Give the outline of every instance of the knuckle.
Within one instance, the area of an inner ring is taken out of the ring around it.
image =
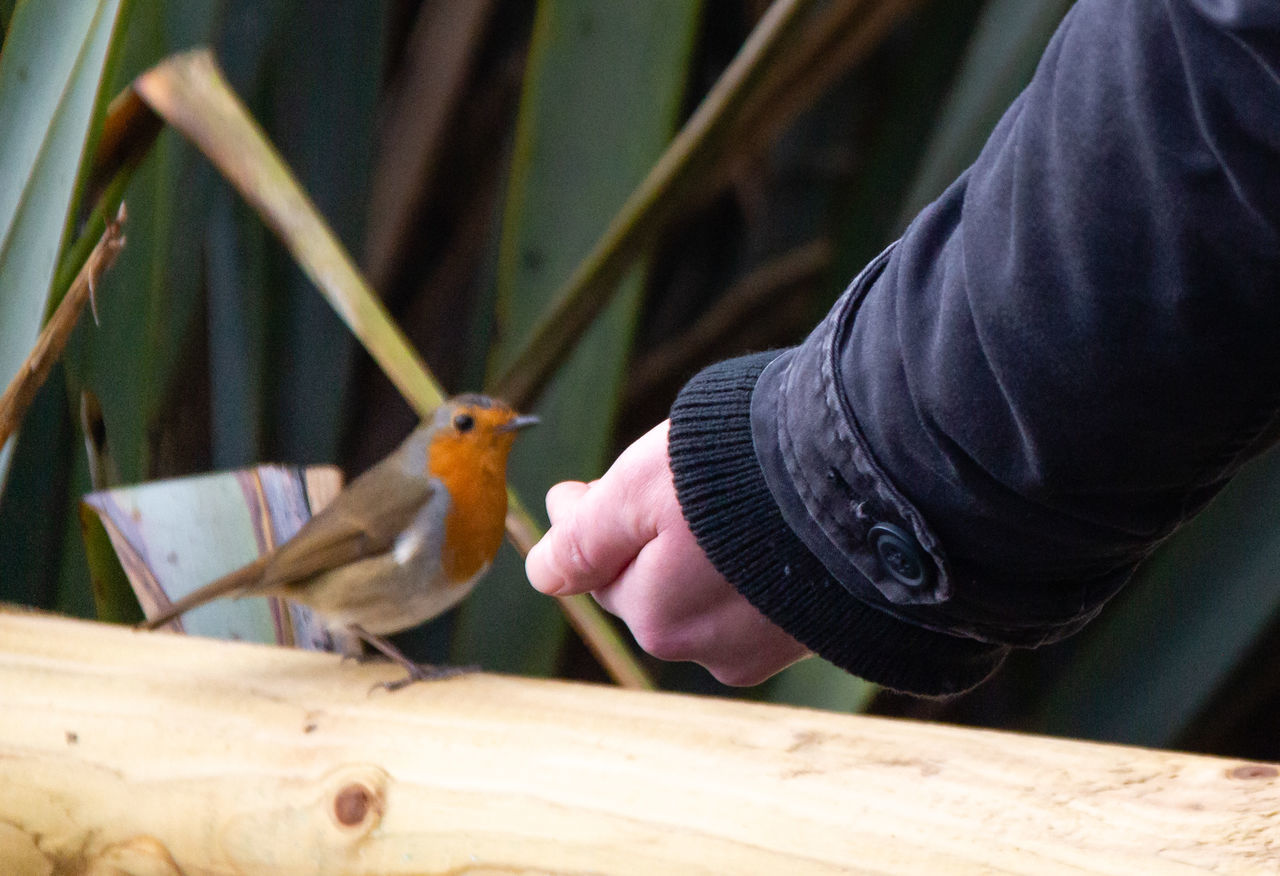
[[[691,652],[687,638],[677,629],[670,625],[654,621],[649,621],[632,625],[632,632],[638,645],[647,653],[661,660],[674,661],[686,659]]]

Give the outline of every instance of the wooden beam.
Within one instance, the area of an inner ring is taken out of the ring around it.
[[[284,648],[228,643],[26,614],[0,613],[0,871],[19,873],[486,873],[731,874],[830,873],[1103,873],[1276,872],[1280,867],[1280,778],[1272,765],[719,700],[477,674],[387,693],[369,688],[397,671]]]

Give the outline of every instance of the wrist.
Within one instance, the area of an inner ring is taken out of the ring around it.
[[[982,681],[1002,662],[1007,647],[937,632],[905,622],[857,599],[840,584],[786,523],[768,487],[751,436],[751,399],[759,375],[779,353],[754,354],[714,365],[697,375],[682,391],[671,411],[669,457],[681,510],[698,543],[718,571],[763,614],[812,651],[848,671],[886,686],[927,695],[956,694]]]

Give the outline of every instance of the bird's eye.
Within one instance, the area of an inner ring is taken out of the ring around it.
[[[468,432],[475,426],[475,420],[470,414],[460,413],[455,416],[453,420],[453,425],[457,432],[462,433]]]

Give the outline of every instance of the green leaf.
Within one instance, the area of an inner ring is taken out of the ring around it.
[[[192,151],[169,133],[154,137],[160,125],[145,112],[134,117],[127,110],[112,129],[125,132],[131,148],[116,156],[95,155],[96,185],[112,180],[98,205],[113,214],[112,196],[126,199],[130,210],[126,246],[116,264],[97,284],[98,320],[83,320],[66,352],[66,396],[73,407],[87,389],[101,404],[104,432],[113,462],[110,482],[139,481],[154,475],[154,451],[181,445],[172,439],[174,421],[191,416],[172,412],[173,375],[189,362],[190,330],[196,315],[201,276],[198,270],[199,225],[194,219],[205,202],[192,167]],[[214,6],[199,0],[130,0],[122,5],[107,60],[97,112],[105,114],[107,101],[121,93],[132,77],[193,34],[201,37],[212,27]],[[65,513],[44,522],[62,535],[56,604],[61,611],[104,618],[128,618],[137,608],[132,595],[92,579],[80,518],[75,512],[80,496],[91,489],[85,455],[78,440],[74,449],[54,465],[71,473],[71,494],[65,498]],[[77,262],[71,246],[66,246],[56,283],[63,283]],[[92,239],[103,216],[93,215],[80,233],[80,246]],[[92,139],[98,148],[99,127],[95,122]],[[169,458],[168,470],[182,466]]]
[[[901,216],[901,205],[909,187],[932,188],[937,170],[931,170],[914,181],[931,134],[937,131],[938,116],[949,88],[953,85],[965,44],[957,36],[970,32],[983,6],[981,0],[936,4],[915,21],[907,37],[911,51],[889,53],[878,91],[884,94],[867,120],[871,136],[862,167],[842,203],[837,204],[838,242],[830,286],[833,294],[838,293],[877,253],[902,232],[910,216]],[[947,119],[954,126],[957,109],[951,108]],[[824,298],[822,306],[829,306],[831,298]]]
[[[361,274],[344,248],[281,157],[231,89],[207,51],[195,51],[168,59],[136,80],[134,89],[158,114],[192,141],[272,228],[298,264],[413,407],[425,416],[444,398],[441,389]]]
[[[269,141],[230,88],[207,51],[196,51],[173,57],[135,80],[135,90],[155,111],[195,143],[270,226],[301,267],[409,403],[421,416],[428,416],[443,398],[443,391],[357,269],[352,260]],[[509,489],[509,504],[514,515],[522,514],[520,502]],[[611,644],[603,641],[598,647],[610,651]],[[617,658],[635,664],[624,653]],[[630,676],[643,675],[636,666]]]
[[[124,195],[129,208],[127,244],[112,270],[103,278],[98,295],[100,324],[82,326],[68,354],[69,393],[76,398],[82,388],[89,388],[100,400],[108,438],[123,481],[136,483],[156,475],[153,455],[164,434],[163,418],[173,399],[173,377],[190,359],[192,329],[199,311],[202,289],[201,250],[205,205],[212,174],[202,170],[192,149],[168,131],[160,135],[130,181]],[[112,89],[124,89],[136,74],[169,52],[191,34],[204,35],[215,25],[208,4],[191,1],[133,0],[122,23],[122,37],[115,52]]]
[[[810,658],[793,665],[768,681],[765,690],[767,701],[844,712],[862,712],[880,689],[877,685],[852,675],[837,667],[818,658]]]
[[[80,520],[97,619],[106,622],[131,624],[143,620],[143,614],[130,586],[130,582],[115,552],[108,533],[99,516],[90,505],[80,504]]]
[[[96,4],[79,0],[43,0],[16,6],[0,59],[0,380],[7,384],[38,336],[64,240],[107,55],[122,0],[99,0]],[[0,450],[0,485],[7,473],[13,440]]]
[[[293,32],[309,34],[307,39],[278,40],[269,69],[266,124],[283,157],[346,249],[353,252],[362,238],[368,199],[375,113],[385,60],[383,44],[388,22],[387,0],[353,3],[343,0],[313,0],[291,4],[286,23]],[[276,270],[275,304],[270,369],[274,384],[268,410],[272,412],[273,451],[282,458],[297,462],[328,461],[337,458],[350,404],[349,384],[359,348],[348,330],[285,253],[273,245],[275,259],[267,264]],[[269,294],[266,286],[249,290],[255,297]]]
[[[272,429],[269,394],[272,323],[278,320],[276,301],[278,266],[261,220],[237,196],[231,187],[208,172],[208,197],[203,214],[208,316],[208,371],[219,378],[210,382],[210,437],[212,468],[224,469],[251,464],[264,458]],[[228,6],[215,46],[231,87],[266,100],[274,70],[271,59],[284,41],[296,3],[234,0]],[[295,355],[295,350],[280,344],[275,346],[283,356]]]
[[[699,2],[601,4],[584,0],[557,0],[539,5],[521,107],[503,225],[497,285],[499,344],[491,351],[490,362],[507,362],[545,312],[555,296],[667,145],[675,126],[700,10]],[[635,323],[645,271],[639,267],[629,272],[614,303],[598,318],[551,385],[538,409],[545,423],[518,441],[511,463],[511,481],[521,496],[540,496],[558,479],[596,477],[604,463],[623,369]],[[503,551],[491,575],[462,608],[455,636],[454,658],[493,670],[551,674],[565,627],[555,604],[529,589],[515,553]]]
[[[58,603],[57,583],[65,521],[75,478],[74,467],[67,465],[67,460],[78,450],[62,389],[63,367],[57,364],[26,416],[23,430],[16,436],[12,470],[4,492],[0,497],[0,555],[4,556],[4,570],[0,577],[0,600],[51,609]]]

